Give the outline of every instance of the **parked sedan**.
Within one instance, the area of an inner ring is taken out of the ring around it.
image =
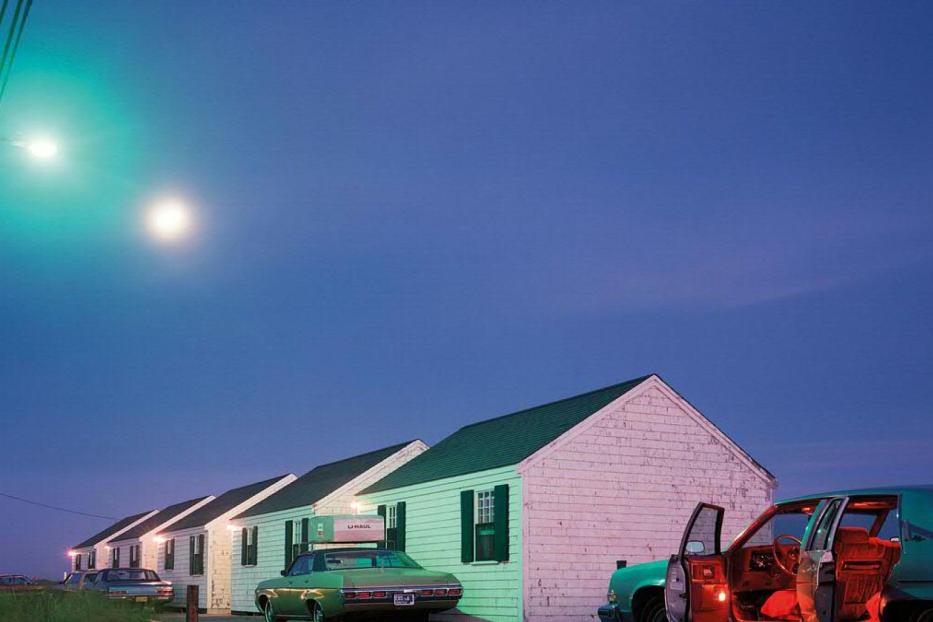
[[[23,575],[0,575],[0,592],[13,592],[36,591],[46,589],[44,586]]]
[[[463,587],[453,574],[426,570],[403,552],[384,549],[355,548],[320,550],[299,555],[280,578],[261,582],[255,591],[257,607],[269,622],[293,618],[323,622],[337,618],[381,617],[393,621],[402,619],[427,620],[429,613],[447,610],[456,606],[463,593]]]
[[[156,572],[147,569],[129,568],[99,570],[93,583],[87,583],[84,589],[91,589],[103,592],[112,600],[118,600],[142,603],[163,604],[173,600],[173,589],[171,583],[160,579]]]
[[[61,589],[67,592],[79,591],[84,589],[96,579],[97,571],[91,571],[76,571],[69,574],[61,584]]]

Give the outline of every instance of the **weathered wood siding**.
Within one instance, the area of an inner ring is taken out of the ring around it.
[[[166,570],[165,565],[164,545],[158,544],[157,554],[158,572],[161,578],[172,582],[174,593],[173,606],[183,607],[186,603],[186,591],[188,585],[199,585],[199,609],[207,609],[209,605],[211,561],[211,553],[215,545],[204,528],[197,527],[163,534],[166,539],[174,538],[175,542],[174,569]],[[190,575],[190,537],[204,534],[206,551],[203,575]]]
[[[406,503],[406,552],[425,568],[453,573],[464,585],[464,595],[457,610],[445,614],[432,616],[434,620],[516,622],[522,618],[521,584],[522,580],[522,482],[514,467],[507,467],[361,496],[366,513],[374,514],[380,504]],[[509,539],[510,559],[506,562],[477,562],[465,564],[461,560],[461,537],[460,492],[464,490],[486,490],[500,484],[509,484]]]
[[[524,484],[525,574],[524,579],[525,621],[581,621],[594,619],[595,607],[604,602],[609,579],[618,559],[625,559],[631,564],[667,557],[678,548],[685,524],[698,501],[708,501],[725,506],[724,542],[728,542],[772,502],[773,480],[737,450],[733,443],[658,379],[611,404],[537,454],[522,469]]]

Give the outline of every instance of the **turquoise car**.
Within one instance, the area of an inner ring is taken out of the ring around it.
[[[933,622],[933,486],[840,491],[788,499],[769,508],[723,550],[720,540],[724,510],[717,506],[699,503],[687,526],[678,553],[665,560],[618,569],[610,580],[608,602],[597,611],[602,622],[748,622],[766,620],[798,622]]]

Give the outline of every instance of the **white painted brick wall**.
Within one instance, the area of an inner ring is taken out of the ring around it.
[[[631,399],[624,398],[583,432],[563,444],[559,442],[523,472],[525,489],[524,508],[526,559],[524,578],[525,620],[536,622],[550,620],[581,621],[596,619],[595,609],[603,603],[616,560],[624,559],[633,564],[667,557],[678,548],[684,527],[697,502],[708,501],[725,506],[724,545],[772,502],[773,483],[730,449],[721,433],[698,421],[662,388],[653,385]]]

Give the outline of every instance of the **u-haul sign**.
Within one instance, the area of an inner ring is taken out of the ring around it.
[[[371,517],[334,518],[333,526],[333,542],[370,542],[383,540],[385,536],[384,518],[380,516]]]

